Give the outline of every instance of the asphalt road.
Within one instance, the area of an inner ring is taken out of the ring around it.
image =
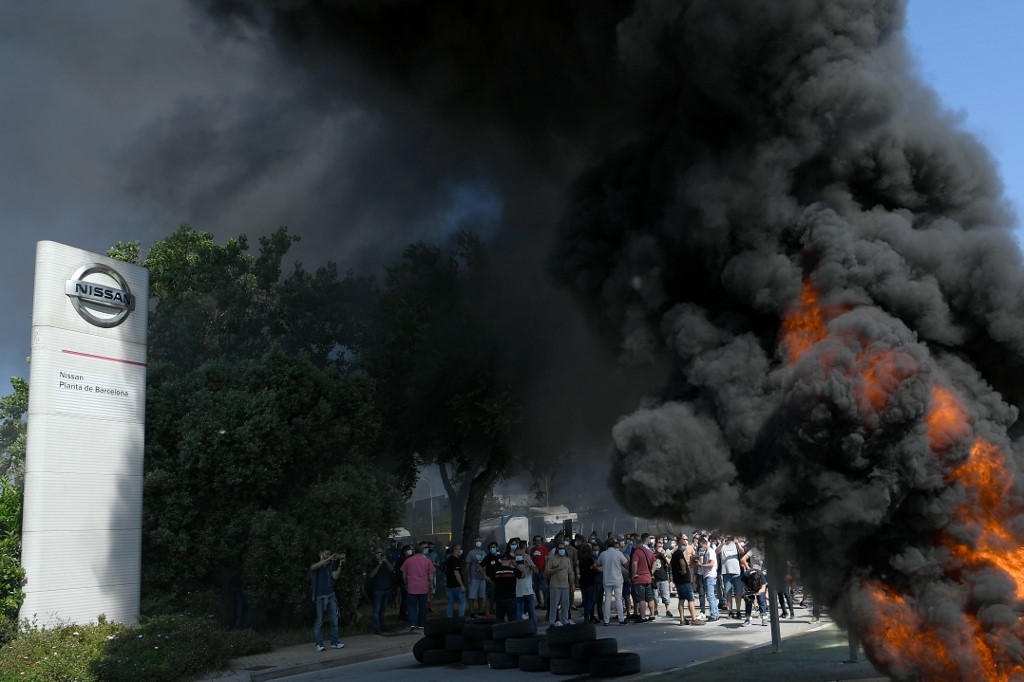
[[[771,646],[771,627],[762,627],[758,618],[751,627],[741,627],[742,621],[724,618],[704,626],[678,626],[678,618],[668,619],[663,617],[652,623],[641,624],[597,626],[597,637],[615,637],[618,641],[620,651],[631,651],[641,654],[642,674],[655,675],[701,663],[758,646]],[[309,682],[317,680],[364,679],[427,682],[447,682],[451,680],[479,680],[483,672],[487,680],[518,679],[530,674],[517,670],[493,670],[459,664],[444,666],[428,666],[418,663],[411,653],[347,666],[282,678],[294,682]],[[785,637],[823,626],[829,622],[825,616],[817,623],[811,623],[811,610],[797,608],[795,619],[784,619],[781,624],[782,647],[785,651]]]

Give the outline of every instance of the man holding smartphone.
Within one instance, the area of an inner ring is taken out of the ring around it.
[[[321,549],[320,554],[320,560],[312,564],[310,568],[310,575],[313,601],[316,613],[313,629],[317,651],[325,651],[322,630],[324,611],[328,614],[330,628],[331,648],[340,649],[345,645],[339,642],[338,619],[338,604],[333,585],[333,581],[339,577],[341,570],[341,565],[345,560],[345,555],[332,553],[329,549]]]

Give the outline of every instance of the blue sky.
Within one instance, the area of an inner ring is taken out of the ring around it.
[[[1021,52],[1024,23],[1024,3],[1017,0],[912,0],[908,6],[907,36],[919,64],[919,76],[937,91],[945,106],[963,116],[963,127],[978,137],[995,157],[1004,181],[1007,198],[1015,205],[1018,217],[1024,214],[1024,72],[1024,56]]]
[[[271,192],[263,189],[227,204],[218,190],[232,182],[232,168],[196,168],[189,187],[168,187],[166,198],[131,193],[133,175],[160,169],[134,167],[123,149],[163,126],[182,124],[191,106],[211,110],[223,102],[259,105],[258,97],[292,77],[268,60],[266,45],[211,39],[209,29],[184,0],[136,3],[123,0],[85,2],[32,1],[0,3],[0,140],[0,193],[5,241],[0,260],[6,286],[0,288],[0,305],[6,320],[0,327],[0,393],[9,392],[8,376],[28,376],[31,299],[35,241],[48,238],[101,253],[118,240],[140,240],[145,248],[184,221],[213,232],[221,240],[245,231],[252,241],[293,217],[323,171],[324,158],[307,154]],[[922,79],[937,91],[946,108],[960,113],[962,124],[988,147],[1002,172],[1008,200],[1024,215],[1024,99],[1020,85],[1024,62],[1019,53],[1020,32],[1024,22],[1024,0],[910,0],[906,32]],[[319,266],[328,250],[306,239],[307,266]],[[343,135],[352,130],[341,124],[310,130],[310,136]],[[220,119],[223,137],[231,138],[232,118]],[[494,199],[473,208],[486,213],[498,210]],[[378,239],[380,234],[355,231],[357,240]],[[278,199],[283,196],[297,197],[292,205]],[[462,216],[457,210],[447,217],[455,221]],[[345,269],[344,257],[331,254]]]

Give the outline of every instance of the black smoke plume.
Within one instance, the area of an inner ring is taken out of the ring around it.
[[[902,32],[905,4],[898,0],[692,0],[673,2],[267,2],[214,2],[214,14],[226,28],[272,34],[283,56],[309,74],[309,98],[357,101],[408,145],[408,175],[428,183],[476,181],[494,190],[506,207],[493,239],[504,254],[503,285],[534,287],[541,262],[586,310],[599,334],[629,363],[669,358],[674,367],[655,396],[614,425],[611,485],[622,503],[641,516],[671,518],[767,535],[799,562],[811,589],[864,637],[871,658],[898,678],[1011,677],[1024,665],[1019,625],[1022,597],[1006,567],[981,555],[989,548],[1024,544],[1019,444],[1014,440],[1024,376],[1024,279],[999,178],[987,153],[917,80]],[[889,607],[913,625],[912,635],[947,652],[949,661],[930,663],[882,643],[871,619]],[[979,442],[1000,450],[999,504],[983,502],[964,471],[979,460]],[[821,322],[797,353],[783,327],[803,312]],[[954,396],[956,424],[936,425],[945,394]],[[995,514],[1005,535],[992,536],[977,519]],[[538,296],[511,318],[530,333],[529,306]]]

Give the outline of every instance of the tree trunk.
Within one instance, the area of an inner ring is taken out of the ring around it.
[[[462,474],[458,480],[448,474],[447,465],[443,463],[438,463],[438,467],[442,481],[447,494],[451,513],[452,542],[460,544],[465,550],[468,539],[459,537],[464,524],[465,510],[470,488],[469,482],[474,472],[468,471]]]
[[[462,543],[465,547],[479,531],[482,509],[485,497],[492,489],[494,484],[506,465],[508,452],[505,445],[496,445],[492,447],[490,457],[485,468],[472,478],[469,487],[465,508],[465,516],[462,534]]]

